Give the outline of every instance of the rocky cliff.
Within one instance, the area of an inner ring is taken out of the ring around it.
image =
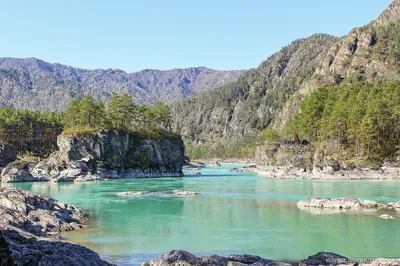
[[[39,163],[32,171],[32,175],[38,178],[50,179],[55,181],[90,180],[101,178],[157,177],[173,177],[182,176],[182,167],[184,163],[184,145],[181,139],[176,136],[172,136],[161,139],[148,139],[138,134],[125,132],[114,130],[101,130],[84,136],[72,135],[59,135],[57,142],[60,151],[55,152],[47,159]]]

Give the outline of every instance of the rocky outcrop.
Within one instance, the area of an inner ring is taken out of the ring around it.
[[[184,146],[182,140],[178,137],[162,139],[145,139],[137,134],[124,132],[115,130],[102,130],[85,136],[67,135],[59,135],[57,142],[60,151],[55,152],[47,159],[39,163],[32,171],[33,176],[40,178],[44,178],[60,182],[78,180],[78,181],[93,180],[98,180],[102,178],[122,178],[145,177],[175,177],[182,176],[182,166],[184,163]]]
[[[244,255],[231,255],[228,257],[217,256],[217,255],[199,257],[193,254],[183,250],[174,250],[158,258],[153,260],[149,263],[143,262],[141,266],[191,266],[189,265],[202,266],[214,265],[225,266],[239,266],[246,265],[269,266],[291,266],[289,264],[278,262],[272,260],[264,259],[258,256],[250,255],[242,254]]]
[[[346,161],[341,159],[327,146],[310,145],[306,143],[300,144],[293,142],[282,142],[280,143],[274,143],[261,146],[256,149],[255,158],[257,165],[257,173],[260,175],[273,178],[290,179],[325,179],[350,180],[373,179],[383,180],[387,179],[391,180],[400,178],[400,166],[390,163],[385,163],[377,167],[377,166],[365,163],[361,160]]]
[[[4,167],[9,163],[14,161],[17,159],[17,155],[15,150],[13,147],[6,143],[0,143],[0,167]]]
[[[65,204],[47,196],[43,195],[38,195],[25,191],[13,189],[0,188],[0,229],[5,239],[0,238],[0,248],[6,251],[8,249],[12,258],[12,263],[16,265],[111,265],[99,258],[98,254],[84,247],[64,242],[57,240],[61,233],[73,230],[77,230],[83,227],[81,223],[87,219],[87,216],[79,209],[73,205]]]

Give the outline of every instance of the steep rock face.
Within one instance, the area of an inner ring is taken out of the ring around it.
[[[178,138],[174,138],[157,140],[146,140],[135,134],[123,132],[115,130],[102,130],[92,134],[80,137],[73,135],[59,135],[57,142],[59,147],[59,151],[55,152],[47,159],[41,162],[32,170],[33,176],[51,179],[58,181],[71,181],[77,178],[84,180],[91,177],[110,178],[141,177],[182,176],[182,167],[184,163],[184,146],[182,140]]]
[[[16,152],[13,147],[6,143],[0,143],[0,167],[4,167],[5,166],[9,163],[15,161],[17,158]]]
[[[58,64],[51,64],[35,58],[20,59],[16,58],[0,58],[0,105],[26,109],[45,111],[63,111],[72,99],[90,94],[96,98],[110,99],[112,92],[126,93],[132,96],[139,103],[151,104],[161,101],[168,103],[176,101],[196,93],[212,89],[220,85],[233,81],[241,75],[244,71],[219,71],[201,67],[163,71],[155,70],[145,70],[133,73],[127,73],[121,70],[106,69],[86,70]]]

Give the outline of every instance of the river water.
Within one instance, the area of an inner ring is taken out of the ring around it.
[[[400,181],[329,181],[307,180],[286,180],[270,179],[250,173],[230,173],[229,168],[241,166],[226,164],[221,167],[209,167],[201,171],[203,175],[178,178],[133,179],[80,183],[17,183],[14,187],[48,195],[64,202],[74,204],[84,209],[92,217],[87,223],[90,228],[67,234],[66,240],[87,246],[100,254],[104,259],[119,265],[138,265],[142,262],[155,258],[173,249],[184,249],[198,255],[242,253],[256,254],[266,258],[288,261],[298,261],[321,251],[330,251],[354,258],[400,256],[400,220],[385,220],[378,217],[382,214],[389,214],[400,219],[400,211],[381,211],[332,214],[311,213],[299,210],[296,205],[297,201],[313,197],[358,197],[384,202],[400,200]],[[119,197],[115,193],[126,191],[170,191],[176,189],[200,192],[201,196],[185,197],[175,197],[167,195],[151,196]]]

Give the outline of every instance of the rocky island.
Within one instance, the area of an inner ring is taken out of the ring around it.
[[[108,129],[104,129],[83,136],[75,135],[59,135],[57,141],[59,150],[54,152],[47,158],[37,163],[19,162],[11,162],[4,168],[1,174],[1,179],[3,183],[34,181],[53,181],[57,182],[76,181],[89,181],[98,180],[106,178],[110,179],[144,177],[178,177],[183,176],[182,169],[184,162],[184,146],[182,140],[178,137],[159,139],[146,139],[137,134],[116,130]]]

